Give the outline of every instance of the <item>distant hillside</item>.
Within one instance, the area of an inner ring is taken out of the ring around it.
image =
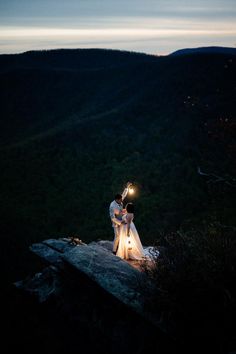
[[[33,52],[15,55],[0,55],[0,90],[1,94],[0,115],[0,152],[1,236],[9,247],[18,247],[17,253],[33,242],[53,236],[76,234],[86,242],[96,239],[113,238],[113,232],[108,215],[108,206],[116,192],[121,192],[126,181],[131,180],[136,184],[137,194],[131,200],[136,204],[135,221],[144,245],[154,243],[158,233],[196,225],[213,220],[232,225],[235,219],[235,196],[229,183],[207,183],[207,178],[197,173],[199,165],[203,172],[216,174],[220,176],[236,176],[235,165],[235,127],[236,59],[232,54],[204,53],[200,56],[193,55],[157,57],[138,53],[104,50],[85,50],[60,50]]]
[[[236,48],[226,47],[221,47],[214,46],[210,47],[206,47],[192,48],[181,49],[174,52],[169,55],[175,56],[179,56],[193,54],[217,54],[232,55],[236,56]]]
[[[143,62],[149,62],[155,60],[157,56],[148,55],[143,53],[139,53],[126,51],[101,49],[60,49],[56,50],[29,51],[21,54],[8,54],[0,55],[0,70],[3,71],[8,70],[30,68],[45,69],[58,70],[62,69],[75,70],[79,70],[108,68]]]

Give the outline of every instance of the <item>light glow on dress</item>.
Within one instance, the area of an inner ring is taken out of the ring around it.
[[[130,235],[127,235],[127,240],[128,250],[132,250],[131,241]]]

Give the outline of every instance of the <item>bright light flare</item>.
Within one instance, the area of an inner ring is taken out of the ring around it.
[[[130,195],[134,194],[135,190],[134,192],[134,188],[130,187],[132,188],[129,188],[129,194],[132,194]]]

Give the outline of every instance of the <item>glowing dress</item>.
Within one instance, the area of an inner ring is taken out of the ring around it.
[[[121,224],[120,229],[120,237],[118,249],[116,255],[124,259],[142,260],[145,256],[143,248],[136,228],[133,222],[134,215],[131,213],[126,213],[122,218],[128,223],[126,224]],[[127,236],[127,232],[129,223],[130,227],[129,236]]]

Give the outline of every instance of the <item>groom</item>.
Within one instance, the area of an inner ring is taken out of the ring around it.
[[[122,221],[122,219],[123,201],[127,194],[130,186],[131,184],[129,181],[126,185],[126,187],[122,193],[123,194],[116,194],[115,196],[115,200],[111,202],[109,209],[110,219],[111,217],[112,224],[114,231],[113,251],[113,254],[117,254],[116,253],[118,247],[120,235],[120,225],[125,223],[125,221]]]

